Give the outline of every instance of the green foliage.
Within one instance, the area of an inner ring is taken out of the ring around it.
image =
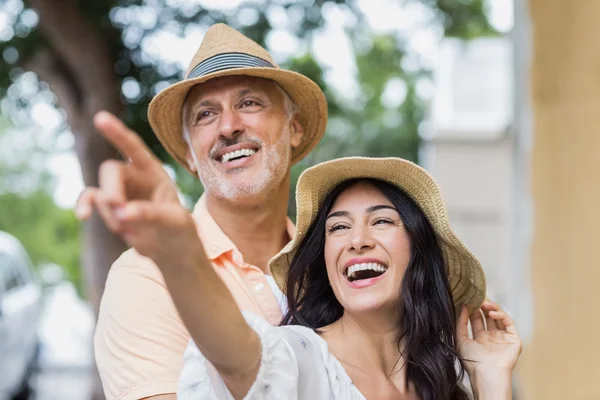
[[[4,119],[0,119],[0,230],[12,234],[21,241],[36,267],[46,263],[55,263],[63,268],[67,277],[81,289],[82,280],[80,267],[81,241],[80,233],[81,227],[72,210],[65,210],[56,205],[52,196],[54,185],[53,178],[47,168],[50,154],[53,149],[44,147],[38,129],[18,131],[13,129]]]
[[[121,96],[125,106],[122,116],[126,123],[141,135],[154,152],[165,161],[173,163],[150,130],[146,116],[148,103],[158,90],[180,79],[183,71],[161,59],[154,59],[143,50],[144,40],[159,31],[166,31],[182,35],[188,28],[205,28],[216,22],[226,22],[263,45],[271,27],[267,13],[274,7],[284,8],[285,12],[303,16],[289,30],[302,40],[309,40],[313,32],[324,25],[321,9],[333,5],[343,7],[357,16],[357,22],[351,34],[365,34],[360,11],[354,1],[328,0],[304,0],[273,2],[243,2],[236,12],[209,10],[194,2],[187,3],[162,0],[111,0],[87,1],[80,0],[81,11],[88,21],[99,30],[106,40],[111,56],[115,61],[115,70],[122,80],[133,82],[139,87],[139,95],[132,97]],[[22,71],[20,65],[37,50],[47,47],[45,40],[30,17],[31,11],[19,0],[8,0],[3,9],[13,17],[13,34],[9,41],[0,41],[0,52],[7,62],[0,64],[0,93],[5,93]],[[419,1],[434,10],[447,35],[469,38],[493,33],[485,15],[484,0],[410,0]],[[363,66],[358,77],[364,89],[379,90],[394,70],[396,74],[403,75],[402,67],[391,54],[396,50],[392,38],[380,39],[378,50],[368,55],[380,57],[373,60],[363,56],[363,63],[390,70],[378,75]],[[351,121],[328,91],[321,69],[309,52],[290,61],[286,65],[302,72],[319,83],[328,95],[331,116],[334,120],[338,114]],[[416,106],[407,105],[404,110],[409,113],[403,121],[409,120],[423,114],[414,110]],[[28,98],[15,92],[12,98],[18,106],[28,106]],[[418,100],[411,92],[406,101]],[[239,16],[249,14],[255,16],[249,20]],[[389,147],[373,144],[372,149]],[[362,115],[360,121],[371,121],[366,116]],[[370,106],[379,107],[375,98]],[[331,153],[329,158],[345,154]],[[406,144],[411,143],[414,147],[415,140],[409,140]],[[364,79],[377,80],[368,83]],[[149,18],[140,18],[141,13]],[[407,82],[409,88],[414,86]]]
[[[46,263],[54,263],[63,267],[68,277],[80,287],[81,282],[80,259],[80,225],[72,210],[62,209],[55,204],[51,195],[45,191],[41,190],[25,196],[7,192],[0,195],[0,230],[8,232],[18,238],[23,244],[35,265]]]
[[[445,36],[450,37],[456,37],[468,39],[484,36],[493,36],[498,34],[490,24],[486,16],[486,4],[485,0],[418,0],[427,5],[437,12],[438,17],[441,21],[444,31]]]
[[[88,23],[97,28],[105,40],[120,81],[135,84],[139,89],[138,94],[121,96],[124,111],[121,116],[130,127],[139,133],[155,153],[172,167],[182,192],[192,203],[203,192],[200,183],[170,159],[150,129],[146,115],[149,102],[158,91],[182,78],[183,70],[145,52],[144,42],[155,33],[167,31],[181,36],[191,29],[205,29],[215,22],[226,22],[263,45],[272,29],[269,13],[274,7],[296,17],[287,29],[307,44],[316,30],[324,26],[322,11],[325,7],[340,7],[356,16],[356,24],[347,30],[354,46],[358,94],[353,96],[333,91],[325,78],[325,72],[309,50],[285,61],[282,66],[302,73],[314,80],[324,91],[328,100],[329,118],[328,132],[317,148],[292,170],[290,214],[294,216],[293,194],[297,178],[306,167],[327,159],[351,155],[382,156],[400,156],[416,161],[419,141],[418,129],[425,112],[425,105],[417,89],[420,82],[427,79],[429,71],[420,66],[407,70],[403,62],[407,56],[403,39],[397,35],[375,36],[369,31],[355,1],[331,0],[286,0],[274,2],[244,2],[233,12],[204,9],[196,2],[157,0],[79,0],[80,8]],[[79,280],[78,266],[79,227],[72,214],[53,206],[48,187],[26,194],[5,193],[0,195],[0,228],[13,233],[24,242],[35,261],[52,261],[67,267],[72,278]],[[26,120],[23,111],[29,108],[34,96],[23,91],[16,83],[23,72],[22,64],[39,50],[49,48],[32,13],[21,0],[6,0],[0,7],[12,22],[12,33],[0,37],[0,56],[5,59],[0,64],[0,95],[6,95],[1,108],[18,124]],[[496,34],[485,16],[485,0],[406,0],[426,5],[433,11],[445,35],[466,38]],[[12,184],[24,166],[0,166],[0,175],[11,167]],[[43,171],[38,170],[27,178],[45,182],[46,178]],[[0,193],[7,183],[0,179]]]

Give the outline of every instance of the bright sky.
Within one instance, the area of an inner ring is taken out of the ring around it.
[[[425,22],[429,16],[428,10],[417,2],[401,2],[397,0],[359,0],[359,5],[365,14],[371,28],[378,32],[410,32],[409,47],[434,66],[441,33],[425,27]],[[350,44],[344,32],[344,27],[352,22],[353,16],[343,12],[335,6],[322,9],[327,24],[323,31],[319,33],[313,45],[316,56],[321,64],[328,70],[327,75],[328,82],[336,89],[348,96],[352,96],[357,92],[353,84],[353,63],[350,50]],[[57,187],[55,193],[55,200],[60,206],[69,208],[73,206],[83,186],[78,162],[73,152],[69,151],[57,155],[52,158],[49,168],[57,177]],[[147,47],[165,59],[178,62],[186,67],[201,40],[204,32],[198,29],[190,29],[187,36],[182,39],[169,34],[161,34],[148,41]],[[276,60],[283,60],[298,50],[300,43],[284,29],[290,22],[283,9],[274,9],[269,17],[273,21],[275,29],[267,40]],[[492,23],[498,30],[506,32],[511,29],[513,22],[513,0],[488,0],[491,12],[490,19]],[[47,135],[51,135],[61,121],[60,115],[44,103],[34,107],[34,119]],[[208,8],[236,8],[242,0],[197,0]],[[402,93],[400,88],[391,91],[386,101],[395,102],[400,100],[397,93]],[[432,95],[433,88],[424,85],[422,95]],[[183,0],[172,1],[184,4]]]

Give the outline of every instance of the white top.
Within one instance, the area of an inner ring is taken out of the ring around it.
[[[287,299],[286,297],[276,283],[272,275],[265,275],[267,281],[275,297],[283,316],[287,313]]]
[[[244,400],[302,400],[366,400],[353,383],[338,360],[329,352],[327,342],[309,328],[298,326],[287,326],[275,327],[254,314],[243,312],[244,316],[249,325],[256,331],[260,338],[262,346],[261,362],[257,377]],[[184,354],[184,366],[179,380],[178,399],[185,400],[234,400],[218,373],[200,352],[192,340]]]

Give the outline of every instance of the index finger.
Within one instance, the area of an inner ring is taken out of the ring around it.
[[[469,317],[468,312],[466,306],[463,305],[461,308],[457,323],[456,334],[459,341],[462,341],[469,338],[468,327]]]
[[[131,130],[119,119],[111,113],[104,111],[100,111],[94,117],[94,123],[97,129],[102,132],[103,136],[126,158],[135,164],[144,167],[148,167],[155,163],[161,164],[154,156],[150,150],[136,133]]]

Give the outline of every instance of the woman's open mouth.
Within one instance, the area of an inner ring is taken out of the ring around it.
[[[349,266],[346,270],[345,275],[349,282],[354,282],[356,281],[369,279],[378,277],[382,275],[387,271],[388,267],[382,264],[378,263],[361,263]]]

